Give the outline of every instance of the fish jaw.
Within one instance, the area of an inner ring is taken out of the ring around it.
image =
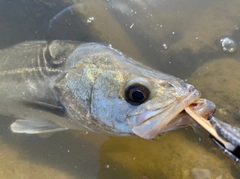
[[[192,104],[193,106],[192,108],[197,114],[206,119],[210,116],[212,116],[216,110],[216,105],[211,101],[206,99],[202,99],[202,98],[197,101],[197,102]]]
[[[162,132],[166,132],[189,126],[195,126],[198,124],[184,111],[183,111],[173,119],[166,127],[166,128],[161,131]],[[214,103],[208,100],[200,98],[197,102],[195,102],[191,105],[193,110],[200,116],[206,119],[210,116],[212,116],[216,110],[216,107]]]
[[[151,139],[155,137],[160,133],[166,130],[167,125],[179,114],[188,106],[195,102],[199,99],[201,95],[200,91],[199,91],[195,89],[195,90],[189,93],[184,97],[183,97],[177,101],[174,102],[170,105],[163,109],[159,109],[152,111],[147,111],[141,114],[136,117],[136,124],[132,129],[133,133],[145,139]]]

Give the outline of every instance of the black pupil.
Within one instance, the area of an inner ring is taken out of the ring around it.
[[[137,101],[142,101],[144,98],[144,96],[142,92],[138,91],[134,91],[132,94],[132,98]]]
[[[133,105],[139,105],[143,103],[148,99],[150,92],[145,86],[139,84],[135,84],[133,85],[132,85],[127,88],[126,87],[125,96],[126,100]]]

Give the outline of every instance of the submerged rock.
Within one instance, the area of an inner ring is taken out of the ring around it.
[[[193,85],[202,92],[202,97],[212,101],[216,104],[217,110],[215,116],[224,121],[233,125],[240,126],[240,120],[239,122],[240,112],[240,75],[239,71],[240,67],[240,62],[231,58],[224,58],[222,59],[214,60],[204,64],[204,65],[200,66],[190,78],[188,78],[188,82]]]
[[[193,178],[196,179],[209,179],[209,178],[211,174],[209,170],[200,168],[193,168],[192,173]]]

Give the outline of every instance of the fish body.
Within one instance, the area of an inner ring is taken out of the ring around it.
[[[197,102],[202,94],[192,86],[180,79],[152,69],[128,57],[119,51],[110,46],[97,43],[81,43],[69,41],[54,41],[50,43],[43,41],[36,42],[26,42],[4,50],[0,51],[0,95],[1,99],[0,114],[13,117],[17,120],[10,126],[13,132],[34,134],[73,129],[87,130],[100,133],[106,133],[112,135],[137,135],[145,139],[149,139],[153,138],[160,133],[168,130],[168,124],[171,128],[177,128],[187,121],[179,123],[178,117],[185,107]],[[207,112],[210,108],[209,114],[212,113],[214,106],[207,107]],[[170,121],[178,121],[176,126]]]
[[[36,41],[32,42],[26,42],[0,51],[0,95],[1,99],[0,106],[0,114],[4,116],[9,116],[15,119],[20,119],[38,121],[57,121],[66,122],[66,117],[63,108],[51,89],[50,84],[63,70],[63,64],[68,54],[72,52],[77,44],[73,42],[57,41],[49,45],[48,45],[46,41]],[[31,133],[31,131],[26,131],[27,133]],[[64,46],[64,49],[60,48]]]

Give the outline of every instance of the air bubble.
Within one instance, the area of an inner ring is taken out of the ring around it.
[[[110,168],[110,165],[106,165],[106,168]]]
[[[220,42],[222,46],[224,52],[232,53],[236,52],[237,48],[237,46],[234,40],[231,39],[227,37],[226,37],[222,39],[221,38]]]
[[[94,17],[90,17],[87,19],[87,23],[92,23],[92,22],[94,19]]]
[[[164,49],[166,50],[168,48],[166,44],[163,44]]]

